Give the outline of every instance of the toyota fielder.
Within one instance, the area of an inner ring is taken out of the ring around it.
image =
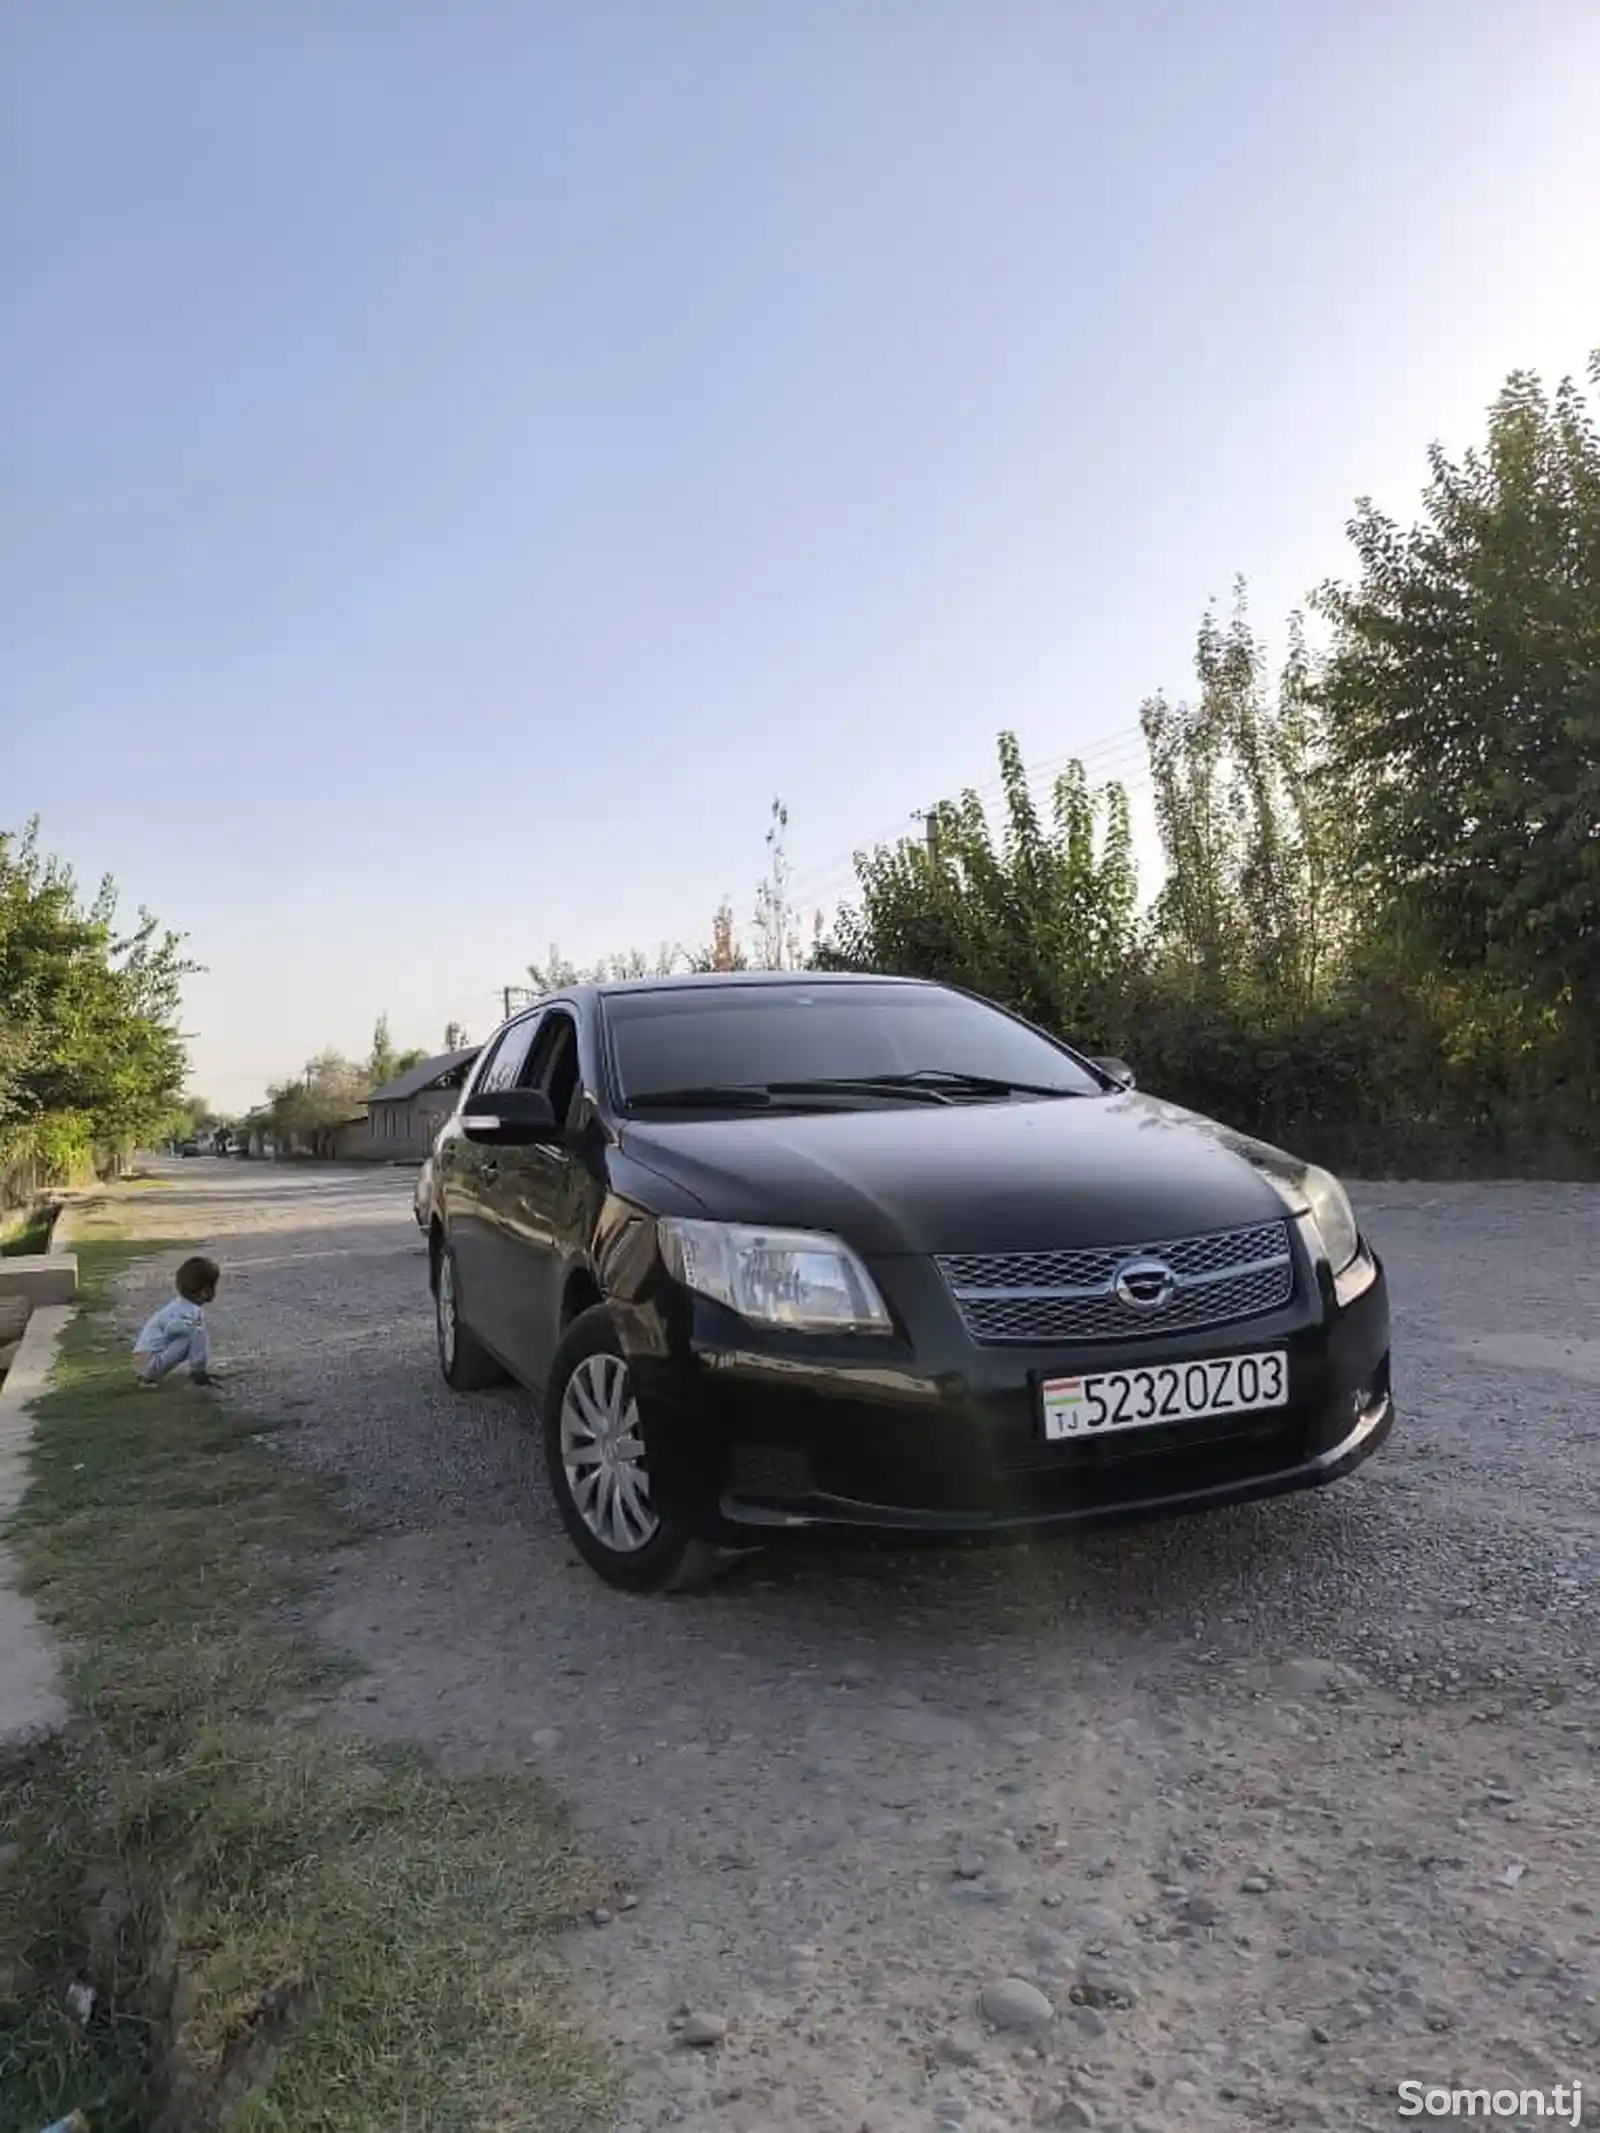
[[[1392,1424],[1386,1282],[1340,1184],[1326,1172],[1140,1092],[1117,1062],[1094,1062],[988,1002],[930,982],[861,976],[722,974],[571,988],[510,1020],[487,1046],[435,1150],[428,1224],[440,1364],[454,1388],[518,1379],[538,1398],[549,1476],[567,1531],[600,1576],[637,1591],[684,1583],[723,1549],[814,1532],[960,1538],[1042,1535],[1082,1523],[1201,1509],[1333,1481],[1375,1451]]]

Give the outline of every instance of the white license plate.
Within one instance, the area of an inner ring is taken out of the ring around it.
[[[1288,1398],[1288,1363],[1282,1350],[1044,1380],[1040,1387],[1044,1436],[1050,1441],[1073,1440],[1227,1414],[1285,1406]]]

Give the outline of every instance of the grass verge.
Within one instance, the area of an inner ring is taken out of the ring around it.
[[[56,1207],[47,1203],[15,1216],[0,1231],[0,1257],[29,1256],[47,1252],[56,1218]]]
[[[98,2133],[570,2133],[602,2120],[612,2097],[605,2066],[563,2010],[552,1937],[604,1894],[552,1798],[525,1778],[447,1779],[420,1762],[343,1739],[320,1722],[341,1678],[330,1658],[294,1629],[292,1610],[324,1553],[356,1539],[329,1486],[273,1460],[256,1441],[263,1429],[184,1382],[138,1394],[107,1310],[117,1274],[159,1244],[77,1242],[86,1306],[68,1330],[52,1393],[39,1405],[31,1488],[13,1529],[31,1591],[69,1648],[73,1725],[0,1775],[0,2126],[31,2133],[77,2107]],[[98,1995],[87,2024],[69,2011],[68,1988],[80,1978]]]

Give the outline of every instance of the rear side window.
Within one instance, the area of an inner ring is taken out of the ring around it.
[[[473,1094],[495,1093],[516,1087],[541,1017],[532,1016],[509,1026],[495,1042],[483,1071],[473,1088]]]

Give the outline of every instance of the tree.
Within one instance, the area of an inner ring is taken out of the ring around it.
[[[544,961],[527,966],[535,997],[575,984],[616,982],[630,979],[748,969],[751,960],[738,939],[732,907],[726,898],[713,916],[711,942],[695,950],[663,943],[654,951],[634,950],[614,953],[585,968],[575,965],[552,943]]]
[[[1157,695],[1140,709],[1167,873],[1153,911],[1153,946],[1171,974],[1202,995],[1250,997],[1259,1011],[1291,1017],[1312,1005],[1346,933],[1348,841],[1339,811],[1320,774],[1325,755],[1312,669],[1299,619],[1291,617],[1289,652],[1274,694],[1269,685],[1265,650],[1250,627],[1241,583],[1226,627],[1208,611],[1197,640],[1198,702],[1173,706]]]
[[[532,962],[526,967],[536,996],[578,984],[616,982],[634,978],[670,975],[691,965],[689,953],[679,946],[663,943],[652,953],[637,950],[611,955],[583,969],[573,963],[552,942],[544,963]]]
[[[1363,499],[1350,529],[1360,568],[1355,584],[1325,586],[1319,603],[1334,626],[1333,652],[1323,689],[1331,742],[1331,781],[1360,827],[1352,859],[1397,940],[1408,941],[1416,958],[1577,1013],[1600,1028],[1600,435],[1581,389],[1569,379],[1551,397],[1530,372],[1509,377],[1489,414],[1486,446],[1454,461],[1434,446],[1422,519],[1407,533]],[[1590,382],[1600,387],[1600,355],[1590,361]]]
[[[780,799],[773,799],[765,842],[768,854],[768,872],[757,888],[756,926],[758,967],[774,971],[798,969],[803,963],[791,894],[792,876],[786,853],[787,810]]]
[[[36,821],[19,835],[0,833],[0,1169],[22,1165],[45,1179],[67,1177],[93,1160],[113,1167],[140,1142],[161,1132],[180,1096],[187,1066],[177,1022],[183,978],[196,967],[185,959],[181,939],[141,908],[131,932],[118,929],[119,894],[108,877],[85,907],[70,868],[40,850]]]
[[[731,902],[725,898],[713,916],[711,941],[691,956],[691,969],[704,973],[742,970],[749,967],[749,958],[739,941]]]
[[[379,1087],[392,1080],[401,1069],[399,1057],[392,1040],[389,1018],[386,1012],[380,1014],[375,1025],[367,1065],[367,1073],[370,1086]]]
[[[359,1116],[371,1084],[366,1068],[329,1049],[308,1061],[299,1078],[269,1087],[267,1110],[273,1134],[281,1145],[308,1144],[317,1148],[334,1128]]]
[[[1073,762],[1053,782],[1048,823],[1041,819],[1014,734],[999,737],[1003,819],[998,840],[975,791],[930,809],[924,836],[856,856],[861,901],[840,911],[831,937],[816,951],[818,965],[924,976],[954,983],[999,1000],[1046,1027],[1106,1042],[1120,1041],[1124,987],[1134,956],[1137,888],[1126,794],[1117,784],[1091,791],[1081,764]]]
[[[384,1086],[422,1062],[428,1055],[422,1047],[397,1049],[393,1042],[388,1014],[383,1012],[376,1022],[365,1070],[367,1092]]]
[[[197,1138],[214,1129],[223,1122],[202,1095],[185,1095],[175,1109],[170,1120],[171,1136],[178,1139]]]

